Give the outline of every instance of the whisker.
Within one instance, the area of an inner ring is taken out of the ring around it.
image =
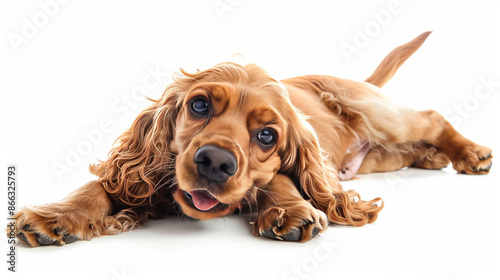
[[[257,191],[261,191],[265,194],[271,199],[272,199],[274,204],[277,205],[277,200],[279,201],[278,197],[275,195],[273,191],[267,190],[261,188],[257,188]]]

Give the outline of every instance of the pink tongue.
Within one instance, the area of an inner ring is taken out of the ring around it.
[[[220,202],[207,191],[203,190],[195,190],[197,191],[193,191],[189,194],[191,194],[194,206],[199,210],[204,211],[210,210],[211,209],[219,203]]]

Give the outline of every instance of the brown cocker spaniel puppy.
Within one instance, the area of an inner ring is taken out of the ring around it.
[[[328,223],[361,226],[374,221],[384,205],[379,198],[364,202],[355,191],[343,191],[339,181],[350,179],[357,173],[393,171],[406,167],[440,169],[451,163],[458,172],[469,174],[487,174],[491,166],[492,151],[476,144],[462,136],[436,111],[418,111],[394,104],[380,93],[380,89],[394,74],[401,64],[420,47],[431,32],[427,32],[392,51],[364,83],[327,76],[304,76],[278,81],[256,65],[243,66],[232,63],[224,63],[194,74],[184,72],[166,89],[162,97],[142,112],[127,131],[119,137],[107,160],[91,167],[90,171],[98,177],[57,203],[24,208],[17,212],[16,232],[18,239],[32,246],[54,244],[63,245],[79,239],[87,240],[100,235],[113,234],[134,228],[150,217],[182,213],[195,219],[208,219],[231,214],[237,210],[257,213],[253,231],[255,235],[281,240],[307,241],[327,228]]]

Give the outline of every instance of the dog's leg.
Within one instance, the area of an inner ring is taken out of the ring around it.
[[[293,182],[286,176],[277,174],[273,179],[269,186],[264,189],[259,189],[257,195],[258,208],[259,212],[254,227],[254,234],[258,236],[262,236],[273,239],[291,241],[307,241],[326,229],[328,221],[327,216],[322,212],[303,199]]]
[[[435,111],[431,110],[425,111],[416,111],[399,106],[394,110],[398,115],[391,116],[387,114],[370,117],[370,120],[376,129],[382,132],[387,138],[381,141],[390,144],[418,143],[422,142],[430,144],[430,147],[435,147],[437,152],[442,153],[452,162],[454,169],[463,174],[487,174],[491,168],[492,162],[492,153],[491,149],[477,144],[466,138],[456,131],[450,123],[441,115]],[[424,162],[416,162],[417,166],[427,166]]]
[[[372,148],[365,158],[358,172],[360,174],[395,171],[407,167],[411,167],[429,169],[441,169],[447,166],[450,162],[445,153],[433,145],[423,142],[418,142],[414,143],[406,143],[402,144],[386,145],[386,147],[378,146]]]
[[[333,78],[317,78],[324,86],[323,91],[319,93],[326,105],[345,122],[347,127],[354,131],[359,138],[369,140],[372,145],[399,145],[407,143],[427,143],[436,148],[438,152],[442,152],[452,162],[454,169],[461,173],[468,174],[487,174],[491,167],[492,151],[488,148],[477,144],[466,138],[456,131],[450,123],[441,115],[437,112],[432,110],[422,111],[416,111],[410,108],[395,104],[386,98],[375,88],[370,88],[363,84],[348,83],[344,86],[350,86],[349,91],[342,92],[327,84],[341,83]],[[387,171],[385,168],[380,171]]]
[[[107,234],[113,234],[125,230],[133,228],[140,219],[134,212],[128,211],[122,211],[114,216],[110,216],[113,211],[113,205],[106,192],[100,183],[93,181],[81,187],[70,194],[60,202],[31,207],[25,207],[18,211],[15,216],[15,230],[17,238],[30,246],[49,245],[53,244],[60,245],[67,244],[79,239],[82,240],[89,240],[94,237]]]
[[[427,142],[434,146],[445,154],[451,161],[454,169],[463,174],[487,174],[491,168],[492,162],[492,153],[491,149],[477,144],[466,138],[456,131],[451,124],[438,113],[432,110],[416,112],[416,118],[408,123],[406,134],[402,137],[394,137],[396,143],[412,141],[412,142],[423,141]]]

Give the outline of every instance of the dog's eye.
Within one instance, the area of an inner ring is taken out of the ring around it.
[[[265,146],[269,146],[275,143],[277,139],[276,134],[276,133],[273,129],[267,128],[265,128],[259,132],[257,136],[257,138],[261,144],[262,144]]]
[[[191,103],[191,111],[196,115],[201,117],[208,116],[210,110],[208,101],[203,97],[201,97],[194,99]]]

